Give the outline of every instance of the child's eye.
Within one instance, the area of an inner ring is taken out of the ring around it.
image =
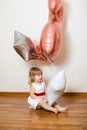
[[[41,75],[41,73],[36,74],[39,75]]]
[[[38,76],[42,76],[42,74],[38,74]]]

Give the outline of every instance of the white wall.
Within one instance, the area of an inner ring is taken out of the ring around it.
[[[87,0],[65,0],[65,21],[63,29],[63,42],[62,49],[60,55],[57,60],[53,63],[51,64],[33,61],[31,61],[27,63],[21,59],[21,57],[17,54],[13,48],[14,36],[14,31],[16,30],[28,36],[32,39],[34,39],[39,40],[41,31],[44,25],[47,21],[48,13],[47,0],[0,0],[0,91],[13,91],[24,92],[28,91],[28,87],[27,83],[28,77],[28,71],[30,67],[35,66],[41,67],[44,73],[44,75],[45,79],[49,81],[49,79],[62,69],[64,69],[66,74],[67,82],[66,87],[66,91],[73,92],[87,92],[87,35]]]

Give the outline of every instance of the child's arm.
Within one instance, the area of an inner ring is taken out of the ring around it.
[[[48,101],[47,98],[46,92],[47,88],[46,82],[44,87],[45,91],[45,97],[46,103]]]
[[[47,87],[45,83],[45,94],[46,92]]]
[[[35,93],[35,88],[32,86],[30,86],[30,97],[34,99],[41,99],[41,97],[37,96],[33,93]]]
[[[30,86],[30,94],[31,98],[36,99],[38,97],[34,94],[35,92],[35,90],[33,86]]]

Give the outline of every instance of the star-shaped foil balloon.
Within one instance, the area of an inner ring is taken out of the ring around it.
[[[45,61],[48,59],[46,57],[41,54],[40,47],[38,44],[38,42],[34,41],[33,43],[30,38],[29,38],[23,34],[19,32],[15,31],[14,38],[14,45],[13,46],[17,53],[26,61],[38,59],[39,60]]]

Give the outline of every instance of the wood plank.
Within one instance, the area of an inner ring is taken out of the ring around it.
[[[66,105],[66,103],[69,107],[69,109],[67,113],[60,113],[57,115],[54,114],[54,113],[43,110],[35,110],[29,109],[28,103],[27,102],[27,98],[29,94],[30,93],[0,93],[0,130],[87,130],[87,93],[66,93],[60,98],[58,102],[62,105]]]

